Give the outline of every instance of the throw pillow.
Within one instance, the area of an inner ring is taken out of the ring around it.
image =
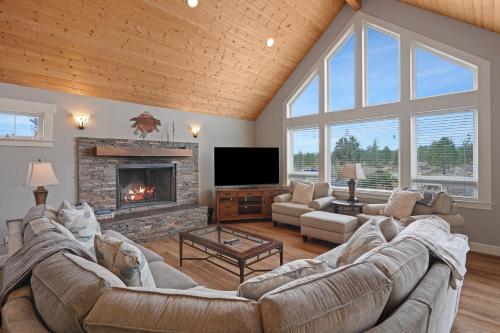
[[[387,216],[391,216],[397,219],[401,219],[409,217],[412,213],[414,207],[417,201],[421,196],[419,193],[411,191],[406,191],[398,189],[394,189],[392,193],[384,210],[383,215]]]
[[[336,267],[338,267],[355,262],[361,255],[385,243],[386,243],[385,237],[382,233],[377,221],[378,220],[372,219],[360,226],[346,243],[346,245],[338,256]]]
[[[387,242],[389,242],[393,239],[398,235],[402,228],[392,217],[386,217],[388,218],[378,219],[377,222],[384,237]]]
[[[98,234],[95,238],[95,246],[96,256],[99,264],[103,266],[119,277],[128,287],[144,287],[155,288],[156,286],[148,263],[143,253],[136,246],[113,237],[109,237]]]
[[[302,204],[309,205],[310,203],[313,199],[314,188],[314,184],[308,183],[297,182],[294,187],[293,195],[292,198],[292,202]]]
[[[287,283],[304,277],[321,273],[328,271],[330,269],[325,262],[313,259],[301,259],[283,265],[269,272],[250,279],[242,283],[239,288],[238,292],[238,296],[257,301],[261,297],[268,292],[277,288]]]
[[[433,203],[433,209],[436,214],[442,214],[446,215],[450,214],[454,214],[453,209],[453,205],[454,201],[452,197],[453,196],[451,196],[445,192],[440,192],[437,196]]]
[[[91,207],[85,202],[81,205],[76,207],[71,205],[68,201],[62,203],[62,207],[59,212],[58,222],[67,228],[75,237],[79,241],[88,249],[92,250],[94,246],[94,236],[101,233],[100,225],[97,221]]]
[[[57,228],[59,232],[67,237],[72,240],[75,240],[76,242],[76,239],[72,232],[67,229],[66,227],[59,223],[54,221],[52,221],[53,223]]]

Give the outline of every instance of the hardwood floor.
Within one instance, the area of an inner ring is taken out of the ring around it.
[[[469,253],[467,261],[468,270],[462,292],[459,310],[452,332],[457,333],[490,332],[500,332],[500,257],[489,256],[476,253]],[[179,251],[177,238],[146,243],[146,246],[164,257],[167,263],[179,269],[192,277],[201,284],[209,288],[224,290],[237,290],[239,283],[239,278],[207,262],[201,261],[185,261],[183,267],[179,267]],[[298,229],[294,227],[281,225],[274,228],[271,222],[248,222],[230,224],[238,228],[277,239],[282,240],[284,244],[284,263],[297,259],[306,258],[312,258],[332,248],[333,244],[314,240],[303,242]],[[259,264],[259,268],[276,268],[279,264],[278,255],[265,260]],[[185,254],[189,256],[202,256],[199,251],[184,247]]]

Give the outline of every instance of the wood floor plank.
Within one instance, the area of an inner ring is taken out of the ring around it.
[[[451,333],[487,333],[500,332],[500,257],[490,256],[472,252],[467,257],[467,267],[468,271],[465,279],[460,302],[459,311]],[[189,275],[202,285],[210,288],[222,290],[236,290],[239,285],[239,278],[207,262],[199,261],[185,261],[183,267],[179,267],[179,246],[177,238],[148,242],[146,246],[164,257],[166,262]],[[247,222],[243,223],[235,223],[230,225],[248,231],[284,241],[284,263],[298,259],[312,258],[333,248],[333,244],[315,240],[303,242],[297,227],[281,225],[275,228],[271,222]],[[259,267],[273,268],[279,265],[279,256],[274,256],[263,261]],[[189,248],[185,249],[186,256],[203,256],[200,252]]]

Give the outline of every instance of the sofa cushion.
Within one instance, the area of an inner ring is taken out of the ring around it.
[[[372,263],[393,282],[393,288],[387,303],[382,314],[385,316],[389,314],[401,304],[415,288],[426,273],[429,265],[429,251],[426,246],[414,239],[406,238],[382,246],[360,257],[356,262],[362,262],[366,261]]]
[[[276,213],[284,215],[299,217],[303,214],[306,213],[314,211],[314,210],[307,205],[290,202],[285,202],[287,203],[273,203],[272,205],[272,209],[273,213]]]
[[[289,282],[311,275],[322,273],[331,270],[324,262],[312,259],[302,259],[290,262],[275,269],[269,272],[252,278],[240,284],[238,291],[238,296],[250,299],[257,300],[264,294],[281,286]]]
[[[348,333],[361,332],[375,325],[389,296],[392,289],[392,283],[386,276],[370,263],[365,262],[346,266],[320,274],[306,277],[289,283],[266,294],[259,300],[263,325],[265,332],[279,333],[284,332],[313,332]]]
[[[299,182],[295,184],[294,191],[292,197],[292,203],[295,203],[309,205],[313,199],[314,189],[314,184]]]
[[[391,217],[386,217],[383,219],[375,219],[377,222],[386,241],[389,242],[397,236],[402,229],[398,222],[397,222]]]
[[[116,238],[102,235],[95,235],[95,250],[98,263],[117,275],[127,286],[134,287],[148,287],[155,288],[155,283],[151,271],[143,253],[138,248],[131,244],[120,240]]]
[[[151,271],[155,284],[157,288],[178,289],[189,289],[198,286],[198,285],[192,278],[180,271],[162,261],[157,261],[149,263],[149,267]]]
[[[315,227],[313,228],[340,233],[347,233],[353,231],[357,228],[358,222],[357,218],[352,216],[344,215],[321,211],[316,211],[308,213],[301,215],[301,226]]]
[[[421,197],[419,193],[411,191],[406,191],[399,189],[394,189],[385,207],[383,214],[387,216],[391,216],[400,219],[409,217],[412,213],[414,207],[418,199]]]
[[[2,308],[2,332],[23,333],[51,333],[40,320],[32,302],[26,298],[20,298],[5,304]]]
[[[36,266],[32,272],[31,285],[36,306],[40,315],[51,331],[56,333],[77,332],[84,332],[82,328],[84,319],[103,291],[115,286],[126,287],[121,280],[109,271],[95,263],[74,255],[63,253],[58,253],[46,259]]]
[[[353,263],[362,255],[386,242],[385,238],[382,233],[376,220],[371,220],[361,226],[351,237],[347,242],[341,253],[338,254],[337,267]]]
[[[330,183],[326,182],[316,182],[318,183],[314,183],[314,186],[313,199],[318,199],[324,197],[330,196],[330,190],[331,186]]]
[[[88,333],[154,332],[158,333],[187,332],[224,332],[228,333],[245,332],[262,332],[262,324],[260,318],[259,306],[257,302],[237,297],[227,296],[217,293],[162,289],[150,290],[142,288],[113,288],[101,296],[85,320],[85,328]]]
[[[143,246],[134,242],[123,235],[113,230],[106,230],[101,233],[105,236],[113,237],[128,243],[132,244],[140,249],[143,253],[146,258],[147,262],[150,263],[158,261],[164,261],[163,257],[162,256]]]
[[[100,225],[97,221],[91,207],[85,202],[81,205],[77,207],[73,206],[68,202],[64,201],[58,215],[58,222],[60,223],[70,230],[78,241],[82,242],[86,248],[92,250],[94,246],[94,235],[101,233]]]
[[[49,205],[45,204],[41,204],[36,206],[29,209],[25,216],[24,216],[22,224],[22,229],[23,233],[27,225],[31,220],[44,217],[53,220],[57,220],[58,215],[58,211],[54,208]]]
[[[453,205],[454,201],[452,197],[448,194],[444,192],[440,192],[434,201],[432,206],[435,214],[454,214],[453,210],[454,206]]]

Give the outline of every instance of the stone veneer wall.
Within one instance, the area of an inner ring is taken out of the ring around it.
[[[77,138],[78,173],[78,196],[79,202],[87,202],[94,207],[116,209],[116,165],[131,163],[176,163],[176,202],[153,206],[157,208],[184,205],[198,204],[199,200],[198,165],[198,143],[151,141],[143,140],[86,138]],[[179,148],[183,147],[192,149],[193,153],[192,157],[130,157],[96,156],[95,148],[98,144],[122,147]],[[116,213],[139,211],[152,208],[148,206],[144,207],[126,208]]]
[[[152,210],[148,212],[133,213],[120,215],[112,220],[105,220],[100,222],[102,230],[114,230],[124,235],[134,241],[141,243],[175,236],[180,232],[199,227],[207,226],[207,212],[208,208],[205,206],[189,205],[187,206],[180,206],[172,208]]]

